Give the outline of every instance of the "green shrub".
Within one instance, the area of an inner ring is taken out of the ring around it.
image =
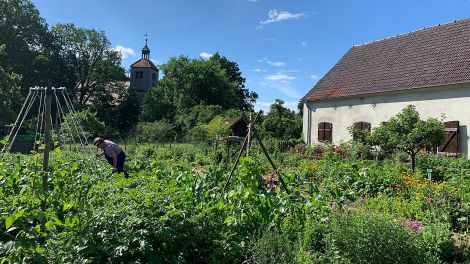
[[[340,215],[332,222],[331,232],[327,237],[327,255],[334,259],[341,259],[340,263],[426,263],[430,263],[430,259],[426,253],[425,247],[419,243],[419,235],[413,232],[408,230],[403,226],[387,216],[358,211],[359,212]]]
[[[294,249],[291,242],[286,235],[280,232],[276,231],[268,231],[261,236],[254,244],[252,248],[252,253],[253,263],[260,264],[272,264],[270,263],[283,264],[281,263],[289,264],[293,263],[295,255],[294,253]]]
[[[451,260],[453,249],[452,238],[451,240],[452,233],[450,230],[450,225],[446,223],[436,223],[424,226],[422,233],[422,242],[424,246],[432,257],[436,260],[447,261]]]

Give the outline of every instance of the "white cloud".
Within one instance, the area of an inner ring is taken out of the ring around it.
[[[207,60],[208,59],[214,55],[206,52],[201,52],[199,55],[200,57]]]
[[[298,108],[299,101],[288,101],[290,102],[285,102],[284,105],[286,108],[290,108],[289,109],[294,111],[297,112],[299,111]]]
[[[257,102],[254,104],[254,108],[256,112],[257,111],[261,110],[266,113],[269,112],[270,106],[273,102]]]
[[[276,9],[273,9],[268,11],[268,19],[263,21],[260,21],[259,24],[258,28],[259,28],[265,25],[269,24],[286,20],[292,20],[301,18],[306,16],[306,13],[292,13],[285,11],[280,11]]]
[[[251,71],[259,73],[262,72],[266,72],[266,70],[259,69],[257,68],[258,69],[254,69]]]
[[[131,48],[126,48],[120,45],[117,45],[116,47],[111,50],[113,50],[119,52],[121,55],[122,59],[125,59],[129,57],[129,56],[133,56],[135,55],[135,51]]]
[[[279,67],[286,66],[286,63],[284,62],[274,62],[268,59],[268,58],[264,58],[260,60],[257,61],[260,62],[265,62],[270,65],[275,67]]]
[[[319,77],[317,75],[313,74],[311,76],[310,74],[310,79],[314,80],[315,81],[319,80]]]
[[[299,45],[300,47],[304,47],[305,48],[309,46],[308,42],[303,41],[303,43],[302,41]]]
[[[254,105],[255,112],[261,110],[266,113],[269,112],[270,108],[270,107],[274,102],[256,102]],[[284,102],[284,106],[287,108],[296,112],[298,112],[298,108],[297,108],[299,101],[287,101],[289,102]]]
[[[296,79],[296,77],[290,76],[286,74],[280,73],[276,73],[278,74],[270,75],[265,76],[265,80],[274,81],[279,81],[292,80]]]

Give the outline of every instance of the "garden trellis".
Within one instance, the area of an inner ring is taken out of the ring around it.
[[[47,185],[49,174],[49,155],[51,148],[56,148],[65,143],[74,144],[80,144],[81,148],[93,155],[93,151],[89,145],[87,138],[78,118],[76,116],[76,112],[71,99],[64,87],[31,87],[29,91],[13,126],[4,143],[1,153],[10,152],[25,121],[32,110],[37,104],[37,115],[31,118],[36,118],[35,123],[34,150],[43,153],[43,163],[42,188],[45,194],[48,189]],[[70,114],[70,122],[64,122],[65,114]],[[44,211],[46,208],[46,199],[42,205]],[[52,119],[53,113],[55,118],[54,126],[53,128]],[[95,161],[96,168],[100,174],[101,171]],[[52,111],[53,101],[55,102],[54,107],[54,112]],[[51,147],[51,141],[55,143]],[[54,128],[54,135],[51,133]],[[60,128],[64,125],[64,129]]]
[[[254,120],[247,120],[243,114],[242,118],[248,125],[248,131],[247,135],[244,139],[242,146],[241,146],[236,160],[227,179],[226,183],[222,190],[224,194],[231,183],[231,180],[238,165],[240,158],[244,151],[246,151],[246,155],[249,156],[250,149],[252,144],[252,140],[251,135],[254,134],[256,140],[257,140],[262,151],[273,169],[274,173],[276,173],[278,177],[282,187],[288,195],[290,192],[280,173],[271,158],[260,136],[259,135],[257,130],[254,125],[258,119],[258,118],[261,113],[261,111],[256,114]]]

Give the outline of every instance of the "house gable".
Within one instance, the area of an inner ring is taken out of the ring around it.
[[[354,96],[410,90],[420,88],[429,88],[455,84],[470,83],[470,18],[436,26],[361,45],[353,46],[327,74],[304,96],[303,101],[314,101]]]

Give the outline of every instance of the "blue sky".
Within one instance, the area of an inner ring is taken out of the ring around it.
[[[276,98],[282,99],[288,107],[295,109],[300,98],[306,94],[322,76],[326,74],[351,46],[408,32],[439,24],[470,17],[470,0],[396,0],[390,1],[368,0],[339,0],[335,1],[291,0],[144,0],[137,1],[122,0],[32,0],[49,25],[71,22],[80,27],[104,30],[114,47],[122,51],[123,61],[122,66],[126,68],[140,57],[147,33],[152,60],[158,64],[164,63],[171,57],[186,55],[192,58],[209,56],[217,51],[228,59],[238,63],[247,82],[246,86],[260,95],[255,108],[266,110]]]

